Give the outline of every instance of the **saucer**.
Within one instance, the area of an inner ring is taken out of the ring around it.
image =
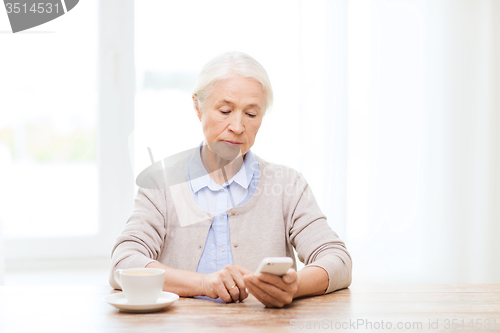
[[[126,298],[123,292],[119,293],[114,293],[103,298],[106,302],[119,309],[126,312],[149,312],[158,311],[172,304],[179,299],[179,295],[169,292],[161,292],[159,297],[155,303],[147,304],[131,304]]]

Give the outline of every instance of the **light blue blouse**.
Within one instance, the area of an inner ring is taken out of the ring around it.
[[[257,160],[252,152],[248,151],[244,157],[244,162],[236,175],[221,186],[211,179],[204,166],[201,159],[201,153],[202,143],[198,151],[187,159],[186,170],[192,196],[199,207],[215,215],[210,228],[202,255],[198,264],[197,272],[208,274],[215,272],[233,263],[231,248],[229,227],[227,210],[234,206],[240,206],[246,203],[253,195],[257,186],[259,177],[259,168]],[[200,177],[194,177],[194,175],[204,175]]]

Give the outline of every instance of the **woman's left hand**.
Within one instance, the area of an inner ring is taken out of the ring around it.
[[[267,307],[277,307],[281,308],[287,304],[291,303],[298,289],[297,278],[297,272],[293,269],[289,269],[287,273],[281,277],[267,273],[249,274],[243,276],[244,282],[247,289],[252,294],[262,303]]]

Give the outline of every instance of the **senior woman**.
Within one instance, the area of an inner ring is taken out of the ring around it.
[[[288,167],[265,161],[250,151],[263,119],[273,100],[271,85],[266,71],[255,59],[241,52],[229,52],[216,57],[206,64],[199,75],[192,97],[197,117],[201,123],[205,140],[193,153],[176,165],[185,181],[172,187],[158,185],[157,189],[139,188],[131,214],[113,249],[110,282],[112,287],[119,289],[113,274],[116,269],[144,267],[161,268],[165,270],[164,289],[185,296],[206,296],[226,302],[242,301],[251,293],[267,307],[282,307],[299,297],[324,294],[347,287],[351,284],[352,262],[344,243],[328,225],[312,194],[310,187],[300,173]],[[281,277],[265,273],[253,273],[264,257],[291,257],[294,261],[293,267]],[[297,273],[293,248],[305,267]],[[159,177],[153,183],[158,184],[164,181]],[[197,217],[189,222],[187,216]]]

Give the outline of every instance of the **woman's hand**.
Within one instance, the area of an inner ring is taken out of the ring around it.
[[[222,269],[211,274],[206,275],[202,280],[201,285],[204,295],[215,299],[219,297],[225,302],[242,301],[248,297],[248,293],[246,291],[243,276],[248,274],[252,274],[254,273],[245,268],[235,265],[227,265]]]
[[[289,269],[287,273],[281,277],[266,273],[253,274],[253,273],[244,275],[243,280],[250,293],[254,295],[257,299],[267,307],[281,307],[292,302],[297,291],[298,287],[297,272],[293,269]]]

